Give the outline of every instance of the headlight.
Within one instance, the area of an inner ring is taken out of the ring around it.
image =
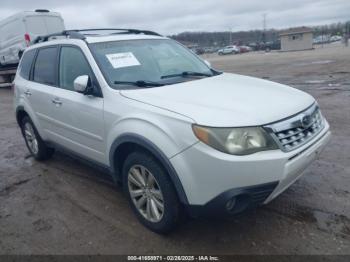
[[[276,144],[263,128],[259,127],[230,128],[218,128],[208,127],[193,125],[193,129],[194,133],[199,140],[212,147],[222,152],[234,155],[245,155],[254,153],[260,151],[276,149],[278,148]]]

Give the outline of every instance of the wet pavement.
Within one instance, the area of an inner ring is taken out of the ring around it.
[[[58,152],[51,160],[42,163],[34,161],[29,155],[16,123],[12,106],[12,89],[0,89],[0,254],[15,254],[195,254],[350,254],[350,86],[350,48],[332,47],[312,51],[283,53],[259,53],[219,57],[215,55],[205,56],[217,69],[255,76],[291,85],[312,94],[318,101],[323,113],[330,123],[333,134],[331,142],[318,159],[304,172],[304,176],[279,197],[267,205],[228,220],[189,220],[168,236],[159,236],[149,231],[140,225],[132,213],[120,188],[114,186],[104,172],[84,162]]]

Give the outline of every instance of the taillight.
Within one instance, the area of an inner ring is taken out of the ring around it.
[[[31,42],[30,37],[30,35],[26,33],[24,36],[24,37],[26,44],[27,48],[30,44],[30,40]]]

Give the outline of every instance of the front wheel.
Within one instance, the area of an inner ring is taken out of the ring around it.
[[[129,155],[126,160],[123,169],[123,187],[134,212],[141,223],[154,232],[163,234],[168,233],[179,223],[182,211],[175,189],[168,175],[162,166],[152,157],[150,155],[143,152],[134,152]]]

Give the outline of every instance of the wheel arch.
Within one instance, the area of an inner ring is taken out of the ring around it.
[[[188,204],[188,200],[185,192],[181,182],[178,176],[176,171],[165,154],[153,143],[147,139],[137,134],[129,133],[117,137],[112,144],[110,151],[109,158],[110,166],[112,175],[115,181],[122,182],[121,173],[122,165],[126,158],[127,154],[136,150],[143,150],[149,153],[158,160],[160,164],[164,167],[168,174],[174,186],[180,201],[184,204]]]
[[[31,117],[29,115],[24,108],[24,106],[18,106],[16,109],[16,120],[19,126],[21,126],[22,121],[25,116]]]
[[[16,107],[16,111],[15,113],[17,122],[20,127],[21,127],[21,122],[24,116],[28,116],[30,118],[34,125],[41,138],[45,139],[44,133],[42,132],[40,123],[34,112],[28,104],[23,100],[21,100]]]

